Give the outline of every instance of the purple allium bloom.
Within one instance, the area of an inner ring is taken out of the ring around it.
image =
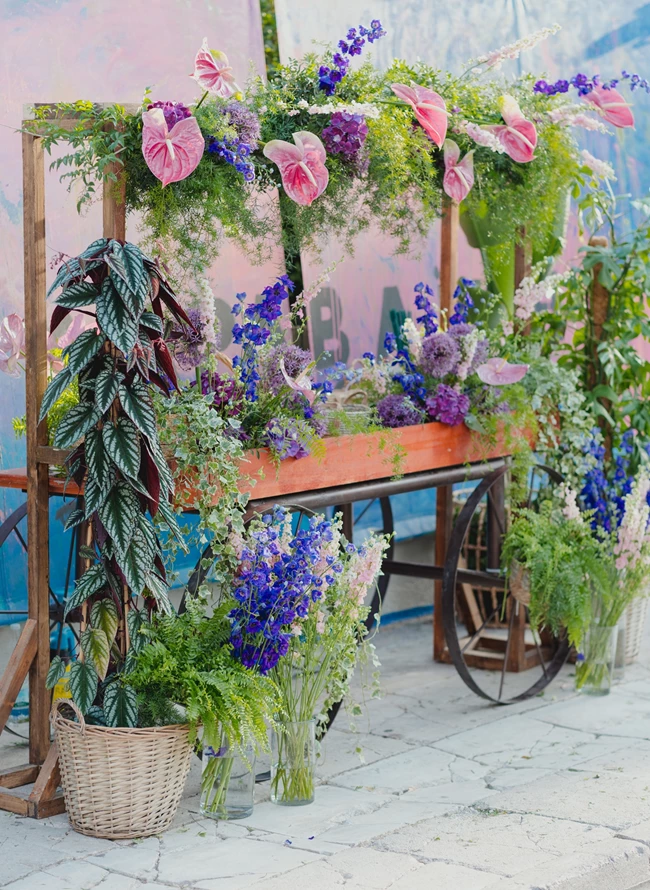
[[[158,108],[162,109],[168,130],[172,130],[176,123],[192,116],[191,111],[181,102],[176,103],[169,101],[158,101],[147,106],[147,110]]]
[[[203,335],[204,325],[200,312],[196,309],[188,309],[187,314],[194,328],[179,323],[175,324],[169,337],[169,342],[174,356],[179,366],[184,370],[192,370],[202,363],[205,354],[205,340]]]
[[[457,340],[451,334],[438,332],[425,337],[422,343],[422,355],[420,364],[424,372],[436,378],[442,378],[454,371],[461,359],[461,353]]]
[[[312,360],[311,353],[293,344],[283,343],[270,349],[262,365],[260,375],[263,388],[276,396],[287,384],[281,370],[281,362],[284,361],[284,365],[287,375],[292,379],[296,379],[300,373],[304,371]]]
[[[452,426],[461,424],[469,411],[470,401],[468,396],[445,384],[440,384],[435,394],[430,396],[426,400],[426,406],[429,416],[433,419]]]
[[[322,137],[326,150],[331,154],[342,154],[349,157],[357,154],[364,144],[368,133],[368,128],[363,115],[343,111],[334,113],[331,118],[329,124],[322,132]]]
[[[236,130],[240,142],[249,145],[252,149],[256,148],[260,138],[261,127],[259,119],[256,113],[247,107],[245,103],[237,101],[233,101],[223,108],[223,114],[228,113],[230,123]]]
[[[421,413],[407,396],[400,394],[393,394],[386,396],[377,403],[377,412],[383,425],[389,427],[394,428],[415,425],[421,422],[423,418]]]
[[[472,362],[470,368],[470,372],[475,370],[478,366],[485,363],[488,357],[489,349],[489,341],[485,338],[478,341]],[[449,327],[448,334],[455,339],[460,346],[463,337],[470,333],[475,329],[474,325],[464,322]]]

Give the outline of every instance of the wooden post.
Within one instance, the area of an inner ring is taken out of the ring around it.
[[[37,623],[37,651],[30,670],[30,722],[29,733],[30,763],[43,764],[49,749],[49,721],[50,695],[45,686],[49,663],[49,466],[38,458],[38,447],[47,445],[47,423],[38,419],[41,402],[47,383],[46,251],[45,240],[45,176],[43,150],[41,138],[24,133],[22,137],[23,151],[24,250],[27,456],[28,540],[28,616]]]
[[[599,280],[602,264],[598,263],[593,266],[593,276],[591,288],[588,294],[587,308],[590,316],[588,323],[591,329],[592,348],[588,370],[587,384],[591,390],[600,383],[600,362],[598,348],[600,343],[604,338],[604,328],[609,312],[611,295],[607,289]],[[612,449],[612,431],[605,418],[600,417],[598,422],[603,434],[605,448],[607,457],[611,459]],[[608,247],[608,239],[603,236],[591,236],[589,246],[604,248]],[[611,408],[611,401],[601,397],[603,406],[608,412]]]
[[[459,212],[458,205],[445,197],[441,222],[440,247],[440,311],[446,313],[448,318],[451,309],[453,293],[458,279],[458,246]],[[435,565],[444,565],[452,525],[453,509],[452,486],[441,486],[436,488],[436,520],[435,543]],[[433,660],[442,661],[445,648],[444,630],[442,620],[442,581],[434,581]]]

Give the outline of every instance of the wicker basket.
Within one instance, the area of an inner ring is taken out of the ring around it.
[[[631,664],[636,660],[640,652],[647,613],[649,600],[647,594],[633,600],[628,606],[625,613],[625,618],[626,622],[625,627],[626,634],[625,639],[625,664]]]
[[[49,718],[54,728],[66,807],[72,827],[82,834],[111,839],[129,839],[157,834],[167,829],[174,818],[189,770],[192,752],[189,742],[189,728],[184,725],[144,728],[113,728],[87,725],[77,706],[69,700],[56,700]],[[59,710],[64,706],[72,708],[78,719],[78,723],[64,717]]]

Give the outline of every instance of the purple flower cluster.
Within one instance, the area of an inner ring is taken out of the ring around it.
[[[176,123],[192,116],[190,109],[182,103],[177,103],[169,101],[158,101],[148,105],[147,110],[158,108],[162,109],[168,130],[172,130]]]
[[[322,132],[322,137],[326,150],[331,154],[342,154],[349,158],[357,154],[364,145],[368,132],[368,128],[363,115],[342,111],[333,113],[328,126]]]
[[[337,86],[347,74],[350,61],[349,57],[360,55],[367,40],[370,44],[387,34],[382,28],[380,21],[376,19],[371,21],[370,29],[360,25],[358,29],[352,28],[348,31],[345,40],[340,40],[338,44],[339,51],[333,55],[332,66],[321,66],[319,70],[319,88],[329,96],[333,95]]]
[[[473,371],[482,364],[487,361],[489,353],[489,342],[485,337],[476,343],[476,348],[469,371]],[[450,321],[450,326],[448,330],[448,334],[455,339],[460,347],[463,337],[475,330],[475,326],[466,322],[457,322],[452,326]]]
[[[312,517],[307,528],[301,528],[286,545],[281,534],[282,526],[292,520],[284,509],[276,507],[275,514],[264,516],[264,524],[249,531],[241,556],[241,566],[234,585],[233,595],[238,604],[231,612],[232,629],[230,638],[235,656],[246,666],[267,674],[288,651],[294,624],[307,617],[311,604],[322,598],[324,585],[334,583],[334,575],[342,571],[342,564],[333,556],[326,556],[327,569],[324,577],[315,574],[315,569],[322,561],[324,549],[333,539],[332,523],[320,517]]]
[[[232,307],[232,313],[237,316],[243,313],[245,321],[243,325],[238,323],[234,324],[232,330],[233,342],[242,346],[241,355],[233,359],[233,366],[240,368],[240,379],[244,386],[246,398],[252,401],[257,401],[257,384],[260,378],[258,367],[258,359],[257,348],[267,342],[271,333],[271,325],[282,315],[282,305],[294,288],[294,283],[285,275],[278,278],[274,284],[266,287],[262,292],[261,302],[244,307],[242,302],[247,298],[245,293],[236,294],[237,303]]]
[[[237,138],[231,140],[226,138],[218,140],[213,136],[207,137],[207,148],[208,152],[222,158],[229,164],[235,167],[236,170],[242,174],[247,182],[251,182],[255,180],[255,169],[253,164],[249,161],[252,149],[251,145],[241,141]]]
[[[416,322],[424,325],[426,335],[432,334],[438,331],[438,317],[434,306],[429,298],[434,295],[432,288],[427,284],[420,282],[415,286],[414,290],[416,294],[415,301],[415,306],[424,313],[416,318]]]
[[[426,398],[426,409],[432,420],[438,421],[452,426],[462,424],[469,410],[470,402],[469,396],[445,384],[440,384],[435,394]]]
[[[294,379],[305,370],[312,360],[311,353],[293,344],[282,343],[270,349],[265,357],[261,371],[261,382],[265,390],[276,395],[287,385],[281,369],[282,361],[288,377]]]
[[[545,94],[550,96],[558,94],[563,94],[569,91],[570,87],[574,87],[580,96],[589,95],[598,85],[606,90],[615,89],[619,82],[618,78],[609,81],[601,82],[599,75],[595,75],[590,78],[586,74],[579,73],[569,80],[561,79],[553,83],[549,83],[544,80],[538,80],[534,86],[534,92]],[[646,90],[648,89],[647,81],[643,83],[637,75],[633,76],[637,78],[633,89],[637,86],[645,86]],[[621,78],[626,79],[631,76],[624,71]]]
[[[204,323],[200,312],[196,309],[188,309],[187,314],[193,327],[183,324],[175,323],[168,338],[174,356],[179,366],[184,370],[189,371],[195,369],[203,361],[205,354]]]
[[[233,417],[239,415],[243,408],[243,390],[241,384],[234,378],[204,371],[201,374],[201,388],[204,395],[212,394],[214,406],[222,416]],[[189,385],[197,385],[195,380]]]
[[[310,436],[310,432],[305,421],[296,420],[289,418],[274,418],[267,425],[263,434],[264,444],[276,455],[279,460],[284,460],[288,458],[302,458],[308,456],[309,450],[306,444]]]
[[[457,338],[448,333],[437,332],[426,337],[422,343],[422,351],[421,366],[425,373],[439,379],[453,373],[461,359],[461,352]]]
[[[392,394],[386,396],[377,403],[377,412],[383,425],[389,427],[396,428],[415,425],[422,421],[422,414],[408,396],[400,394]]]
[[[467,278],[461,278],[459,283],[454,292],[453,297],[455,301],[454,306],[454,310],[449,319],[449,325],[453,326],[467,323],[469,316],[469,310],[474,308],[474,303],[470,293],[469,288],[475,286],[475,282]]]
[[[249,146],[252,151],[256,148],[260,138],[261,128],[259,119],[256,113],[249,108],[244,102],[234,101],[227,105],[222,109],[222,113],[228,115],[230,125],[234,127],[240,142]]]

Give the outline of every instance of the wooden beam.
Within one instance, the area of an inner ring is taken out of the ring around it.
[[[20,690],[27,676],[36,655],[38,637],[36,620],[29,618],[25,624],[0,681],[0,733],[2,733]],[[0,780],[0,786],[4,783]]]
[[[51,800],[47,800],[36,803],[31,801],[27,801],[28,809],[27,815],[37,819],[44,819],[65,812],[65,800],[62,792],[58,792]]]
[[[443,207],[443,214],[441,221],[440,268],[440,309],[449,313],[451,308],[453,295],[458,279],[458,247],[459,213],[458,205],[445,197]]]
[[[38,805],[42,802],[48,801],[53,799],[60,784],[60,775],[58,763],[58,754],[56,742],[52,742],[46,758],[34,783],[33,789],[29,796],[29,801]]]
[[[72,449],[64,449],[54,448],[48,445],[39,445],[36,450],[36,458],[38,462],[56,466],[62,466],[72,452]]]
[[[27,799],[18,796],[8,791],[6,792],[0,791],[0,810],[11,812],[21,816],[28,816],[30,813],[30,806]]]
[[[39,423],[38,414],[47,382],[46,248],[45,241],[45,172],[42,142],[40,138],[24,133],[22,137],[23,151],[24,281],[25,292],[27,471],[28,523],[28,601],[29,617],[37,623],[37,651],[30,670],[30,763],[39,764],[45,760],[50,746],[49,729],[50,694],[45,686],[49,663],[49,500],[48,467],[37,460],[37,448],[48,444],[47,421]]]
[[[38,776],[40,770],[39,766],[27,764],[5,770],[0,771],[0,786],[8,789],[20,787],[35,782]]]
[[[123,166],[118,163],[107,164],[104,169],[102,211],[103,215],[103,234],[105,238],[114,238],[122,241],[126,240],[126,221],[125,190],[126,182]]]

